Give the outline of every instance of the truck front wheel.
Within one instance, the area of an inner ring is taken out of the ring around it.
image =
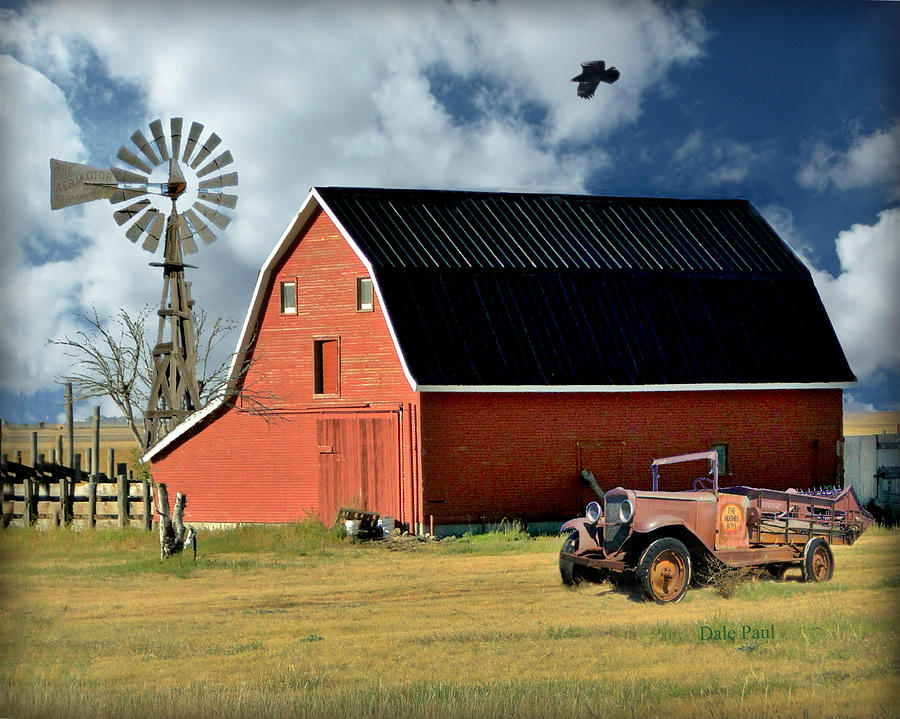
[[[681,600],[686,592],[691,580],[691,560],[690,553],[682,542],[673,538],[661,538],[652,542],[642,553],[636,569],[636,577],[640,583],[644,592],[649,598],[658,603],[673,603]]]
[[[577,531],[570,534],[565,541],[560,555],[559,566],[562,582],[568,586],[575,586],[581,583],[584,578],[580,568],[568,559],[563,556],[564,553],[575,553],[578,549],[579,544]]]

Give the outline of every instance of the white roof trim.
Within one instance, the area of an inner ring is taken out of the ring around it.
[[[366,268],[372,281],[375,292],[389,331],[390,336],[405,376],[413,391],[417,391],[417,383],[410,371],[387,309],[377,278],[370,261],[331,209],[325,202],[314,187],[310,193],[315,197],[319,205],[339,231],[345,240]]]
[[[423,385],[417,385],[416,390],[420,392],[451,393],[629,393],[652,392],[701,391],[780,390],[821,389],[847,389],[856,386],[855,381],[846,383],[773,383],[745,384],[737,383],[715,384],[671,384],[649,385]]]
[[[201,410],[194,412],[141,457],[141,461],[148,461],[194,427],[201,423],[224,404],[237,379],[236,368],[241,366],[265,298],[265,291],[272,279],[273,269],[284,256],[292,242],[317,208],[323,210],[368,271],[393,343],[405,375],[413,391],[418,387],[410,372],[400,346],[371,263],[316,190],[312,188],[299,209],[262,265],[244,321],[228,372],[228,379],[225,396],[216,399]]]
[[[311,190],[263,264],[258,274],[256,283],[229,368],[225,396],[215,399],[203,409],[195,412],[189,416],[141,457],[141,461],[147,462],[191,429],[201,423],[217,409],[223,405],[236,379],[236,368],[242,365],[248,344],[255,325],[255,320],[265,299],[264,292],[271,278],[273,267],[284,255],[291,241],[306,222],[318,205],[319,201]]]
[[[145,454],[140,457],[140,462],[148,462],[158,453],[179,437],[183,435],[193,427],[200,423],[217,409],[224,404],[224,396],[213,400],[205,407],[200,410],[196,411],[190,415],[174,429],[160,440],[157,444],[147,450]]]

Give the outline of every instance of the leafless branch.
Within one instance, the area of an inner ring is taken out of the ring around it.
[[[148,405],[154,372],[151,347],[147,340],[146,323],[153,313],[152,307],[146,305],[134,316],[122,307],[114,318],[101,318],[95,307],[78,317],[86,327],[72,334],[48,341],[50,345],[61,347],[72,362],[70,372],[57,377],[62,382],[72,382],[76,400],[104,396],[110,397],[123,415],[142,450],[146,450],[146,435],[141,428],[143,410]],[[244,388],[243,378],[253,361],[250,352],[241,352],[242,366],[236,378],[229,378],[231,357],[217,364],[214,359],[216,348],[232,334],[238,323],[232,319],[219,317],[209,326],[207,314],[202,311],[194,316],[198,381],[200,385],[202,406],[229,392],[241,401],[241,409],[267,417],[273,415],[269,407],[276,398],[273,392],[255,392]]]

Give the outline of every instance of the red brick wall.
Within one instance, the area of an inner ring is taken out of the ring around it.
[[[415,394],[404,376],[376,296],[374,312],[356,312],[356,277],[367,275],[364,266],[324,214],[317,212],[273,275],[260,316],[257,350],[245,383],[250,391],[264,395],[273,391],[277,399],[266,399],[280,417],[269,422],[242,411],[228,410],[153,460],[154,479],[188,495],[187,520],[215,522],[289,522],[319,511],[316,420],[343,410],[400,409],[400,507],[390,511],[409,524],[426,523],[432,514],[437,525],[517,517],[528,519],[565,518],[581,511],[592,492],[576,479],[582,463],[596,468],[603,490],[618,484],[649,488],[649,463],[654,457],[703,450],[720,443],[728,444],[731,475],[721,482],[781,488],[833,482],[839,466],[835,448],[841,437],[841,390],[587,394]],[[340,339],[340,396],[314,397],[314,340]],[[696,466],[687,470],[664,469],[662,488],[679,488],[705,470]],[[285,279],[297,281],[297,313],[282,315],[279,286]],[[424,477],[420,495],[418,477]]]
[[[654,458],[710,449],[713,444],[728,444],[729,475],[719,479],[723,486],[744,484],[776,488],[803,487],[833,483],[839,470],[837,443],[841,439],[842,397],[841,390],[794,390],[790,391],[731,391],[591,394],[466,394],[424,393],[421,398],[424,516],[433,515],[436,524],[478,523],[480,515],[489,521],[518,517],[529,520],[569,517],[581,512],[594,493],[578,480],[580,453],[596,452],[592,459],[602,471],[594,470],[604,492],[616,485],[650,489],[650,463]],[[684,466],[662,468],[660,489],[681,489],[707,470],[702,462]],[[616,459],[604,466],[604,456]]]
[[[186,519],[199,522],[288,522],[318,511],[318,451],[315,421],[326,412],[351,408],[402,408],[400,462],[405,489],[402,506],[393,511],[410,521],[417,508],[418,496],[410,485],[418,476],[417,455],[411,446],[418,399],[405,377],[376,297],[374,312],[356,311],[356,278],[369,275],[359,259],[324,213],[317,212],[274,273],[260,316],[258,337],[253,362],[245,380],[247,391],[263,398],[278,416],[268,422],[244,411],[230,410],[152,461],[154,480],[168,483],[171,498],[177,490],[188,494]],[[314,340],[324,338],[340,340],[340,395],[314,396]],[[280,282],[288,280],[297,281],[297,313],[281,313]]]

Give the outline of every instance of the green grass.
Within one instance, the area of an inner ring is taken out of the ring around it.
[[[897,717],[890,698],[900,692],[895,588],[900,571],[900,531],[866,533],[854,547],[837,547],[835,580],[820,585],[762,579],[743,582],[728,599],[711,587],[691,589],[683,602],[665,607],[641,601],[635,591],[585,583],[573,589],[560,585],[556,558],[562,537],[531,537],[513,523],[493,533],[437,542],[407,541],[413,551],[393,552],[388,542],[354,542],[311,522],[201,533],[198,561],[185,554],[160,562],[157,534],[137,531],[65,532],[3,531],[0,540],[0,717],[277,717],[581,718],[649,716],[758,717]],[[775,640],[700,641],[700,626],[738,627],[776,625]]]

